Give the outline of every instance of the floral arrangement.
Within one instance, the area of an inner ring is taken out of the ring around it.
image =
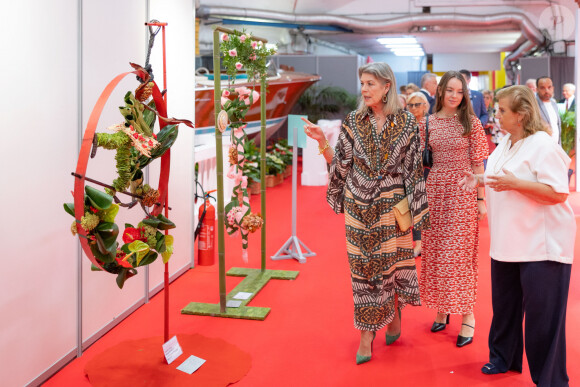
[[[246,157],[244,148],[246,123],[244,119],[250,107],[259,100],[260,95],[255,89],[255,81],[266,78],[266,67],[268,56],[275,54],[275,49],[266,47],[263,42],[254,39],[251,34],[245,32],[233,31],[234,33],[221,35],[220,51],[222,55],[222,62],[228,75],[228,87],[223,90],[221,97],[221,105],[229,120],[231,129],[231,145],[228,153],[230,166],[227,176],[235,181],[230,203],[225,207],[226,215],[226,231],[231,235],[236,235],[240,231],[242,238],[242,257],[247,263],[248,234],[262,228],[263,220],[260,215],[251,212],[247,191],[248,179],[243,173]],[[253,82],[252,88],[231,86],[240,70],[245,70],[249,80]],[[219,125],[220,131],[224,132],[226,125]]]
[[[176,227],[174,223],[161,214],[154,216],[149,212],[149,208],[157,204],[160,196],[159,191],[143,183],[143,168],[157,158],[161,157],[173,144],[177,137],[179,122],[191,126],[191,122],[158,116],[169,123],[155,135],[154,128],[157,115],[154,101],[147,102],[151,95],[154,83],[149,80],[148,74],[140,65],[130,64],[136,69],[147,75],[136,90],[135,95],[130,91],[124,95],[124,105],[119,108],[125,122],[108,127],[113,133],[95,133],[91,157],[94,157],[98,147],[117,151],[115,158],[118,177],[109,185],[93,181],[106,187],[104,193],[90,186],[85,186],[84,207],[84,215],[78,223],[76,218],[71,227],[72,234],[86,237],[79,233],[80,226],[86,234],[90,249],[99,265],[107,272],[117,275],[116,282],[121,289],[127,279],[137,274],[136,267],[152,264],[161,254],[164,264],[168,262],[173,252],[173,237],[162,232]],[[122,246],[117,240],[119,228],[114,222],[120,206],[131,208],[139,203],[146,216],[136,226],[126,223],[122,236]],[[134,199],[129,203],[122,203],[116,195],[120,192],[130,196]],[[64,210],[74,217],[75,212],[73,203],[64,203]],[[102,270],[93,264],[92,270]]]

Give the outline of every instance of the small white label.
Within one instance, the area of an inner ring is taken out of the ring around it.
[[[228,307],[237,308],[241,306],[242,302],[243,301],[229,300],[226,303],[226,307]]]
[[[170,364],[176,359],[180,356],[181,356],[183,352],[182,349],[179,344],[176,335],[169,340],[165,343],[163,345],[163,349],[167,363]]]
[[[200,358],[192,355],[176,368],[176,369],[186,373],[191,374],[201,367],[205,362],[206,360]]]
[[[238,292],[233,298],[241,300],[246,300],[252,296],[253,294],[254,293],[244,292]]]

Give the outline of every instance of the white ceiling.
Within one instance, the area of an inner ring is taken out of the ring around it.
[[[552,40],[573,38],[574,34],[570,32],[570,23],[574,32],[575,21],[574,16],[579,5],[573,0],[390,0],[197,0],[197,6],[225,7],[238,9],[241,16],[244,10],[262,10],[281,14],[285,17],[291,16],[315,18],[315,17],[342,16],[350,20],[377,21],[396,20],[403,17],[423,15],[423,7],[430,6],[431,16],[458,14],[476,16],[500,14],[524,14],[536,28],[546,27],[553,36]],[[376,37],[408,35],[414,35],[427,53],[442,53],[491,52],[510,51],[514,49],[514,44],[521,36],[521,26],[513,23],[509,24],[478,27],[448,23],[444,25],[433,25],[428,32],[417,32],[417,27],[409,29],[391,29],[370,32],[358,31],[354,33],[318,31],[306,28],[305,33],[313,37],[331,42],[364,55],[385,52],[389,51],[376,42]],[[557,21],[555,26],[546,25],[546,21]],[[568,28],[561,28],[564,22]],[[565,29],[567,36],[562,36]]]

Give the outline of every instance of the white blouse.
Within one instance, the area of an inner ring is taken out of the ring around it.
[[[568,264],[572,264],[576,229],[576,224],[573,211],[567,200],[562,203],[551,205],[541,204],[514,190],[497,192],[487,186],[485,188],[487,201],[488,217],[491,240],[490,249],[490,257],[498,261],[513,262],[554,261]],[[502,168],[512,172],[517,178],[549,185],[558,193],[569,193],[567,173],[570,159],[558,144],[554,142],[546,132],[540,131],[519,141],[510,149],[511,135],[506,135],[488,159],[484,179],[487,183],[487,177],[493,175],[504,175]]]

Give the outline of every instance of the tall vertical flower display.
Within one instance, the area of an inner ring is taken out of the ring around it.
[[[254,40],[251,34],[244,32],[234,31],[230,34],[224,33],[221,36],[220,50],[223,64],[228,75],[228,86],[223,91],[221,97],[222,110],[218,118],[218,128],[223,133],[228,125],[231,129],[230,138],[229,158],[230,166],[227,176],[235,181],[230,203],[225,207],[226,217],[225,221],[226,229],[229,235],[235,235],[240,231],[242,239],[242,257],[247,263],[248,234],[262,228],[263,221],[260,215],[251,212],[247,189],[247,176],[243,176],[243,166],[246,160],[244,152],[245,130],[246,126],[245,117],[251,106],[259,100],[260,95],[256,90],[256,81],[265,79],[266,73],[267,58],[275,53],[275,49],[266,47],[261,41]],[[235,87],[236,76],[239,71],[245,71],[250,82],[252,83],[251,87]]]

